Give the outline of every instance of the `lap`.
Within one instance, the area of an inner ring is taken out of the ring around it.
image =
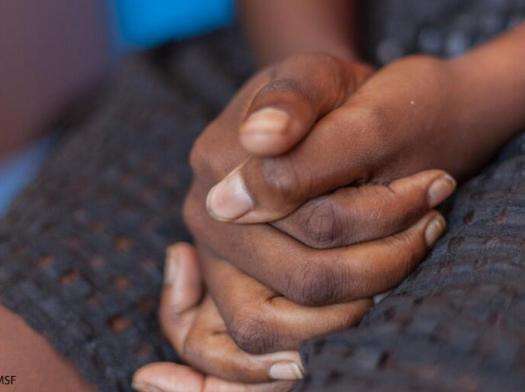
[[[175,353],[162,337],[157,321],[157,305],[161,282],[165,247],[172,242],[189,239],[180,214],[182,201],[190,180],[187,156],[193,140],[235,90],[240,78],[235,72],[247,63],[228,64],[226,59],[240,59],[234,52],[240,47],[233,33],[218,33],[210,37],[177,45],[170,49],[131,58],[124,63],[90,117],[81,124],[70,129],[37,178],[17,200],[0,224],[0,296],[5,307],[21,315],[34,330],[46,336],[56,350],[71,360],[88,380],[104,390],[130,389],[130,376],[139,366],[153,361],[176,360]]]

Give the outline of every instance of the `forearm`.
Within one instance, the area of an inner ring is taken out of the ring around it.
[[[30,328],[21,318],[0,305],[0,376],[14,376],[13,383],[13,389],[26,391],[38,389],[38,386],[45,386],[46,390],[65,391],[91,391],[95,389],[86,383],[71,364],[57,354],[45,339]]]
[[[267,64],[278,60],[296,52],[325,52],[339,57],[350,58],[357,57],[357,41],[356,14],[357,2],[353,0],[248,0],[239,0],[239,9],[245,30],[260,63]]]
[[[511,137],[525,127],[525,68],[523,64],[525,57],[525,23],[513,30],[457,59],[450,61],[456,75],[455,80],[457,84],[457,99],[452,106],[458,130],[465,133],[458,135],[469,141],[465,145],[467,157],[482,157],[490,155]]]

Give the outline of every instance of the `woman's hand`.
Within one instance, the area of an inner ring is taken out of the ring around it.
[[[368,299],[342,305],[312,308],[299,307],[275,293],[271,296],[265,288],[255,282],[257,298],[252,294],[251,301],[243,302],[243,288],[252,288],[255,283],[248,278],[239,276],[228,263],[216,260],[219,264],[217,281],[222,280],[226,297],[233,292],[240,292],[241,296],[236,299],[239,306],[250,308],[253,313],[268,312],[276,324],[271,327],[296,343],[290,350],[258,355],[252,355],[240,349],[227,332],[225,324],[212,299],[204,293],[199,268],[198,256],[194,248],[188,244],[180,243],[168,249],[166,261],[164,287],[162,293],[159,315],[161,326],[166,336],[186,365],[171,363],[152,363],[138,370],[133,379],[133,388],[142,391],[205,391],[213,392],[222,391],[288,391],[296,381],[304,377],[304,370],[297,351],[300,342],[295,338],[302,334],[310,335],[309,330],[319,333],[328,333],[340,328],[333,322],[345,316],[347,326],[356,324],[372,304]],[[272,329],[265,331],[270,336],[276,336]],[[264,304],[264,309],[257,305],[256,300]]]
[[[348,91],[346,96],[333,101],[332,110],[314,123],[312,114],[306,110],[290,109],[292,100],[298,106],[304,101],[298,88],[287,85],[286,104],[281,104],[282,98],[273,96],[262,105],[257,97],[257,111],[240,126],[240,141],[247,151],[266,157],[247,158],[211,190],[207,198],[207,205],[211,215],[218,220],[239,223],[273,222],[286,217],[309,200],[345,187],[358,184],[383,184],[428,169],[442,169],[460,178],[464,178],[488,159],[495,148],[472,129],[469,122],[464,119],[465,106],[462,82],[455,63],[422,56],[403,59],[379,71],[355,91]],[[286,154],[273,146],[286,137],[293,141],[285,146],[297,143],[307,132],[307,137]],[[300,132],[281,126],[287,118],[287,124],[302,124]],[[265,146],[265,154],[261,154],[261,145]]]
[[[180,365],[168,364],[151,365],[138,373],[136,381],[164,379],[164,391],[174,385],[169,379],[174,377],[188,389],[190,384],[199,389],[208,384],[216,388],[248,388],[238,382],[251,382],[264,389],[281,387],[280,383],[270,382],[284,375],[272,373],[271,366],[273,360],[283,355],[292,355],[303,340],[350,326],[358,322],[372,302],[366,298],[392,287],[404,278],[443,232],[445,226],[442,216],[428,210],[452,192],[454,184],[444,172],[428,171],[384,185],[365,186],[319,199],[319,204],[327,198],[350,204],[354,200],[362,222],[371,222],[367,200],[371,200],[385,212],[373,218],[381,228],[365,233],[362,244],[330,250],[317,251],[267,225],[238,226],[213,221],[202,208],[213,171],[225,170],[223,164],[206,166],[209,171],[198,172],[185,207],[185,216],[197,240],[201,262],[213,301],[208,296],[200,306],[196,306],[198,294],[189,295],[191,306],[183,307],[167,299],[174,288],[168,284],[162,300],[161,321],[167,335],[186,361],[202,373]],[[224,142],[217,134],[228,134],[228,129],[220,119],[205,132],[204,138]],[[295,128],[288,147],[309,136],[309,125]],[[188,259],[197,259],[194,251],[186,246],[181,253]],[[433,184],[445,182],[446,192],[432,192]],[[194,272],[189,284],[177,283],[178,287],[198,287]],[[193,160],[214,156],[193,151]],[[229,263],[233,259],[233,263],[257,278],[250,277]],[[286,369],[300,369],[300,363],[290,357],[291,362],[296,365]],[[289,222],[290,231],[297,227],[292,217]],[[410,218],[405,220],[397,218],[411,211]],[[285,229],[287,224],[284,218],[279,224]],[[177,271],[185,271],[179,260]],[[313,308],[305,306],[310,304],[325,305]],[[237,98],[232,105],[244,102]],[[285,298],[282,293],[292,298],[294,302]],[[231,105],[225,116],[232,113]],[[347,237],[343,243],[353,241]],[[370,241],[377,237],[386,239]],[[295,373],[288,371],[285,377]]]
[[[521,60],[525,52],[525,22],[514,29],[458,58],[451,60],[441,60],[427,56],[410,56],[395,62],[379,71],[355,91],[351,91],[338,107],[315,124],[307,138],[286,155],[268,159],[249,159],[241,164],[208,194],[208,207],[212,215],[219,220],[241,223],[274,221],[286,216],[310,199],[351,184],[389,181],[430,168],[446,170],[457,178],[463,179],[472,174],[488,161],[505,142],[525,126],[525,72]],[[259,126],[248,120],[241,128],[241,140],[246,149],[254,153],[260,151],[254,146],[260,138],[261,129],[272,130],[260,117],[266,108],[259,112]],[[265,131],[267,144],[282,137],[274,132]],[[273,111],[272,117],[286,117]],[[271,156],[273,151],[266,151],[265,157]],[[280,107],[272,103],[271,107]]]
[[[288,391],[298,379],[302,378],[304,372],[298,353],[294,351],[286,351],[263,355],[251,355],[238,348],[228,334],[223,321],[210,297],[203,294],[197,256],[193,247],[188,244],[177,244],[169,249],[166,262],[165,280],[160,309],[160,321],[165,334],[179,354],[191,367],[173,363],[158,363],[150,364],[137,371],[133,379],[133,388],[142,391],[158,390],[166,392],[183,391],[187,392],[194,391],[212,392],[225,391]]]
[[[404,232],[454,191],[454,181],[442,171],[426,171],[407,178],[387,183],[344,188],[308,202],[299,208],[291,215],[271,225],[241,226],[216,222],[205,212],[206,195],[213,184],[246,159],[264,166],[268,163],[276,169],[260,180],[270,179],[284,190],[289,172],[286,159],[294,159],[299,148],[275,158],[251,158],[238,141],[238,128],[246,129],[244,119],[268,102],[288,113],[291,119],[278,134],[277,140],[269,143],[268,150],[283,145],[289,146],[304,139],[298,148],[316,136],[317,123],[311,132],[312,124],[331,109],[336,109],[360,83],[353,82],[361,67],[322,55],[297,56],[255,77],[243,88],[226,109],[202,134],[193,149],[191,160],[194,171],[194,181],[184,209],[185,219],[200,249],[207,248],[213,255],[229,262],[275,291],[302,305],[318,305],[368,297],[395,286],[416,264],[444,230],[443,219],[434,214],[423,221],[409,246],[393,240],[385,249],[366,242]],[[293,172],[304,174],[315,164],[324,165],[327,161],[317,153],[302,156],[304,162],[295,162]],[[333,137],[325,134],[325,138],[317,141],[319,152]],[[325,186],[325,179],[320,177],[310,184],[312,189]],[[319,252],[311,248],[340,247],[329,252]],[[360,247],[348,249],[344,247],[357,242],[364,242]],[[400,257],[393,259],[386,257],[395,249]],[[302,190],[291,187],[285,192],[291,195]],[[331,115],[326,115],[319,123],[328,120]],[[359,265],[367,265],[366,273]]]

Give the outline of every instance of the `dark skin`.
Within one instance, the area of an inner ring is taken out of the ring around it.
[[[298,238],[303,232],[299,223],[301,213],[311,218],[311,207],[307,206],[272,226],[266,224],[252,225],[233,225],[215,221],[206,213],[201,204],[214,181],[206,176],[220,169],[219,177],[224,176],[236,163],[226,164],[223,170],[209,161],[204,164],[199,162],[198,147],[214,147],[218,133],[223,141],[227,134],[223,131],[237,119],[246,117],[237,110],[254,91],[261,91],[256,78],[237,97],[216,122],[205,131],[192,155],[192,162],[197,175],[185,207],[185,217],[199,244],[199,257],[208,287],[223,324],[238,347],[245,349],[242,355],[270,353],[279,356],[285,351],[296,350],[303,340],[356,324],[371,304],[369,297],[394,287],[416,265],[441,234],[445,225],[441,216],[430,209],[452,193],[455,183],[442,171],[430,170],[383,185],[373,185],[346,189],[313,202],[340,204],[340,210],[348,212],[347,203],[353,203],[355,208],[347,217],[369,228],[353,236],[339,236],[333,240],[345,245],[332,249],[315,249],[304,244]],[[187,336],[181,353],[186,362],[202,372],[229,382],[266,383],[276,379],[269,366],[256,372],[238,366],[234,353],[224,353],[220,345],[205,344],[207,350],[198,350],[204,339],[197,318]],[[137,376],[137,383],[158,371],[158,367],[151,365]],[[436,181],[445,187],[445,192],[433,198],[429,192]],[[177,324],[161,316],[165,330],[177,333]],[[372,209],[379,212],[379,217],[369,217],[366,212]],[[387,211],[396,205],[395,213],[382,215],[381,210]],[[231,153],[210,156],[223,156],[233,160],[236,156]],[[318,244],[317,248],[332,248],[333,244]],[[203,306],[198,313],[209,312],[209,307]],[[232,143],[237,140],[237,134],[232,131]],[[240,146],[236,151],[247,156]],[[382,223],[373,226],[373,220]],[[340,275],[340,281],[331,279]]]

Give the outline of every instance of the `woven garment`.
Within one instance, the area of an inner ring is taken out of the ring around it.
[[[180,217],[180,208],[191,176],[185,160],[193,139],[220,110],[252,70],[235,32],[226,31],[129,60],[122,66],[87,122],[70,130],[38,178],[17,201],[0,225],[0,298],[5,305],[24,317],[34,329],[47,336],[56,349],[73,361],[87,379],[106,391],[129,390],[130,376],[137,367],[152,361],[177,359],[174,352],[161,336],[156,319],[165,247],[172,242],[189,239]],[[303,351],[310,377],[298,388],[308,390],[389,389],[390,385],[405,389],[418,387],[483,386],[489,389],[502,374],[509,389],[521,384],[523,320],[519,318],[523,243],[523,166],[523,144],[521,139],[514,142],[503,161],[467,185],[452,206],[451,231],[413,277],[368,315],[361,327],[309,343]],[[450,353],[456,341],[466,341],[459,334],[471,331],[475,334],[472,345],[452,352],[457,362],[452,362]],[[410,332],[419,330],[419,340],[413,340]],[[472,320],[467,317],[468,311],[480,317]]]
[[[157,306],[161,284],[165,247],[172,242],[189,239],[180,216],[181,205],[191,176],[186,160],[194,138],[227,102],[250,71],[246,55],[240,47],[238,33],[230,31],[126,61],[89,119],[77,129],[71,129],[37,179],[17,200],[0,226],[0,297],[5,305],[24,317],[35,330],[43,333],[60,352],[72,360],[86,378],[104,391],[130,390],[130,376],[138,367],[152,361],[176,359],[174,352],[161,336],[157,322]]]

